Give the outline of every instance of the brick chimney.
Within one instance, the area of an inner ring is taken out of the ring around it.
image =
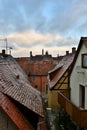
[[[42,57],[44,54],[44,49],[42,49]]]
[[[76,47],[73,47],[72,49],[72,53],[75,53],[76,51]]]
[[[32,51],[30,51],[30,57],[32,57]]]
[[[69,51],[66,51],[66,55],[69,55]]]
[[[2,56],[5,57],[6,56],[5,51],[3,48],[2,52]]]
[[[46,56],[49,55],[47,50],[45,54]]]

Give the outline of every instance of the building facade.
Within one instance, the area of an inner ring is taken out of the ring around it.
[[[34,56],[31,54],[31,56],[26,58],[27,57],[23,58],[16,58],[16,60],[21,67],[27,74],[30,82],[32,86],[41,92],[46,92],[47,88],[47,81],[48,71],[49,71],[55,67],[62,57],[58,57],[54,58],[50,55],[48,53],[44,55],[42,52],[42,55],[38,55]]]
[[[67,53],[69,54],[65,55],[55,68],[53,70],[49,71],[48,82],[49,86],[48,84],[49,88],[48,86],[48,107],[50,107],[55,110],[57,110],[60,106],[58,102],[58,92],[57,92],[58,90],[62,92],[67,98],[70,98],[70,92],[69,79],[70,71],[73,60],[75,53],[69,53],[71,54]]]
[[[70,100],[65,97],[62,93],[58,91],[58,101],[60,104],[70,116],[76,125],[77,126],[77,130],[87,130],[87,101],[86,103],[87,99],[87,90],[86,86],[87,82],[87,37],[81,37],[78,47],[76,52],[75,57],[73,61],[73,63],[70,76],[70,86],[71,90],[70,95]]]
[[[0,130],[7,130],[5,129],[12,130],[10,129],[17,130],[17,129],[24,130],[37,130],[37,124],[42,121],[44,120],[44,116],[43,103],[41,95],[41,93],[37,90],[32,87],[28,79],[28,77],[25,73],[17,63],[13,57],[4,53],[3,54],[4,50],[1,55],[0,53]],[[44,129],[39,129],[42,130]]]

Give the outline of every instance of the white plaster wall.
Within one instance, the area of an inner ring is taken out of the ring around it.
[[[73,70],[71,75],[70,80],[71,94],[71,100],[75,105],[79,107],[80,103],[80,99],[79,96],[80,98],[79,89],[80,84],[85,86],[87,83],[87,69],[83,69],[81,66],[82,61],[80,60],[82,60],[81,57],[82,59],[81,54],[87,53],[87,49],[84,44],[83,44],[78,57]],[[85,107],[87,110],[87,105],[86,100],[87,102],[87,87],[85,87]],[[79,66],[81,67],[81,70],[85,73],[78,73],[76,67]]]

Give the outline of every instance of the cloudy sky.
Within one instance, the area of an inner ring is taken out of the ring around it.
[[[66,49],[67,50],[71,51],[72,46],[73,47],[77,47],[81,36],[87,36],[87,0],[0,0],[0,49],[1,49],[5,48],[6,44],[6,42],[1,39],[6,38],[7,38],[8,48],[11,47],[13,48],[11,52],[14,57],[20,57],[29,56],[31,50],[33,53],[33,55],[40,54],[42,53],[42,49],[44,49],[44,51],[47,51],[54,56],[57,56],[57,54],[61,55],[65,54]]]

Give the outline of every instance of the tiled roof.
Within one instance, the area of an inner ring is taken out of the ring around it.
[[[29,123],[21,113],[18,109],[7,96],[0,92],[0,109],[4,111],[5,113],[10,119],[17,127],[18,129],[23,130],[34,130],[34,128],[32,128],[32,127]]]
[[[51,90],[53,87],[55,87],[56,83],[60,80],[63,75],[72,63],[74,58],[74,56],[75,54],[70,54],[63,57],[62,60],[58,64],[53,70],[49,71],[49,75],[55,72],[55,71],[57,71],[56,75],[53,78],[51,81],[49,81],[49,85]],[[50,79],[49,80],[50,80]]]
[[[25,76],[23,72],[19,66],[15,61],[13,58],[3,58],[1,59],[0,60],[0,91],[9,96],[15,100],[19,102],[26,107],[36,113],[41,116],[43,116],[43,108],[42,99],[39,91],[38,91],[31,86],[29,82]]]

